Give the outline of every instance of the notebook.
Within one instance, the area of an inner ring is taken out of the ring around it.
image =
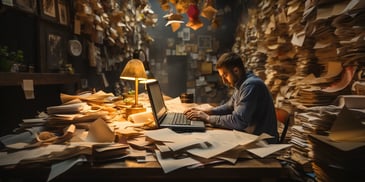
[[[169,128],[177,132],[204,132],[206,128],[205,129],[205,125],[203,121],[198,121],[188,120],[183,114],[183,113],[172,112],[168,111],[168,110],[164,101],[160,86],[158,81],[155,82],[147,83],[147,90],[152,110],[157,127],[162,128]],[[188,121],[188,124],[176,123],[176,119],[175,115],[178,115]]]

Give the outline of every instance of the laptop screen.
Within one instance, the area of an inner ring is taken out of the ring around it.
[[[156,81],[157,82],[148,83],[147,85],[148,89],[148,93],[152,109],[155,116],[156,121],[160,121],[160,120],[164,115],[167,111],[167,109],[164,102],[160,87],[158,82]]]

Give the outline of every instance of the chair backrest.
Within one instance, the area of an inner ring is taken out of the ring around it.
[[[281,133],[281,135],[279,135],[279,143],[283,143],[285,139],[287,131],[289,126],[290,118],[290,113],[287,111],[281,108],[275,108],[276,112],[276,115],[277,121],[284,124],[284,127]]]

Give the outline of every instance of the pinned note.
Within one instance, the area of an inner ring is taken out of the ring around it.
[[[33,80],[23,80],[23,84],[22,85],[26,100],[27,99],[33,99],[35,98],[34,93],[34,87]]]

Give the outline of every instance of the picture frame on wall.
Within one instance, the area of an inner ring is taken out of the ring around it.
[[[41,15],[45,18],[52,20],[57,20],[57,6],[56,1],[58,0],[40,0],[41,3],[40,6]]]
[[[37,0],[14,0],[13,4],[16,8],[26,12],[32,13],[36,13],[37,9]]]
[[[58,3],[58,11],[59,23],[63,25],[68,25],[69,21],[69,15],[67,3],[63,0],[59,0]]]
[[[47,72],[57,72],[61,71],[62,67],[67,61],[67,52],[65,49],[66,45],[66,41],[64,37],[61,34],[53,32],[51,32],[47,34],[46,39],[46,43],[47,47],[46,52]]]

